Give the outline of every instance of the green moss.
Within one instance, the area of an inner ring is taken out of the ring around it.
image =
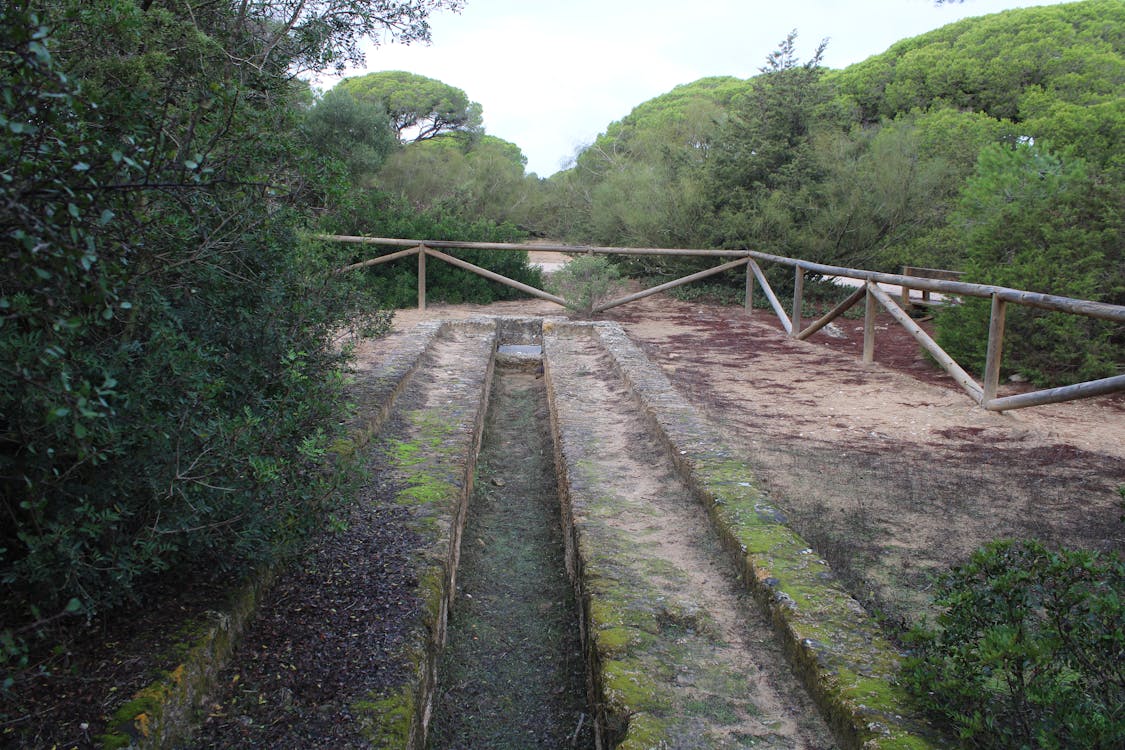
[[[656,750],[667,747],[667,736],[668,732],[666,723],[649,714],[642,713],[632,715],[628,720],[628,728],[624,740],[616,746],[616,750]]]
[[[448,462],[442,461],[456,450],[456,445],[447,445],[445,439],[454,428],[427,411],[416,411],[408,415],[420,436],[410,441],[395,440],[390,442],[388,449],[389,456],[396,467],[403,475],[402,479],[407,487],[398,494],[399,501],[410,506],[437,506],[458,496],[458,487],[445,476],[442,467]]]
[[[132,743],[132,738],[127,735],[118,733],[100,735],[96,738],[99,745],[103,750],[118,750],[129,747]]]
[[[622,627],[614,627],[595,631],[596,644],[599,654],[610,657],[623,655],[628,649],[630,645],[636,641],[636,636],[632,630]]]
[[[409,486],[398,495],[400,500],[413,505],[431,505],[439,503],[456,495],[456,488],[449,483],[426,475],[416,475],[408,480]]]
[[[119,748],[131,746],[138,738],[149,738],[152,722],[162,714],[169,690],[163,683],[157,683],[138,692],[135,697],[118,708],[107,725],[115,730],[99,736],[98,740],[103,748]]]
[[[607,703],[616,712],[628,715],[642,711],[666,714],[670,709],[670,697],[659,690],[636,660],[608,660],[602,663],[602,682],[604,695]]]
[[[374,748],[390,750],[406,747],[410,738],[416,711],[415,695],[409,686],[404,686],[386,696],[375,695],[363,700],[356,701],[351,706],[353,714],[357,717],[361,732]]]
[[[428,627],[435,627],[440,615],[442,605],[446,592],[447,579],[443,565],[429,565],[423,573],[419,585],[419,591],[428,622]]]
[[[704,718],[722,725],[736,724],[739,720],[739,715],[736,707],[725,701],[713,698],[689,700],[685,704],[685,712],[690,715]]]

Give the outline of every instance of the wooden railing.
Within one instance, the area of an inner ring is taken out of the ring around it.
[[[957,281],[964,276],[963,272],[941,269],[936,269],[923,267],[903,266],[902,275],[906,276]],[[911,287],[903,285],[901,289],[901,307],[909,312],[917,304],[927,306],[934,303],[929,290],[921,290],[921,300],[912,300],[910,296]]]
[[[567,300],[446,254],[439,249],[472,249],[562,252],[568,254],[664,255],[668,256],[733,258],[717,266],[595,306],[596,313],[742,266],[746,267],[745,308],[750,315],[755,281],[760,286],[787,335],[803,341],[862,300],[866,300],[862,361],[874,362],[876,305],[882,306],[981,407],[995,412],[1085,398],[1125,391],[1125,374],[1072,385],[1003,397],[997,396],[1007,305],[1016,304],[1125,324],[1125,306],[961,281],[931,276],[891,274],[827,265],[750,250],[721,250],[605,247],[539,244],[485,243],[378,238],[318,234],[320,240],[408,248],[340,268],[340,273],[417,255],[418,266],[418,308],[426,308],[426,258],[435,258],[517,289],[529,295],[566,306]],[[971,376],[930,337],[879,284],[929,292],[991,299],[991,314],[985,367],[980,383]],[[861,285],[833,309],[803,328],[804,280],[808,273],[859,280]],[[792,309],[788,313],[766,279],[758,261],[790,266],[795,270]]]

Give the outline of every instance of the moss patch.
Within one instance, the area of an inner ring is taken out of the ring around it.
[[[411,686],[404,686],[397,691],[385,696],[375,696],[353,703],[352,709],[356,716],[363,736],[378,750],[395,750],[409,746],[414,717],[416,713],[416,696]]]

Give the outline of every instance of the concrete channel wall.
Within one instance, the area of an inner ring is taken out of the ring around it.
[[[352,705],[358,720],[365,728],[365,734],[375,747],[423,750],[432,713],[439,657],[445,642],[450,609],[455,595],[462,533],[473,488],[497,347],[497,325],[488,319],[441,325],[439,336],[459,338],[463,353],[460,370],[448,369],[448,364],[423,360],[423,365],[445,369],[437,385],[431,385],[426,403],[398,411],[406,422],[413,450],[399,454],[398,464],[387,468],[406,484],[394,501],[413,508],[413,528],[424,539],[419,555],[417,575],[422,605],[405,641],[403,655],[412,675],[399,691],[371,696]]]
[[[668,379],[615,324],[597,324],[593,329],[658,437],[663,443],[738,567],[745,585],[768,612],[789,656],[842,744],[855,748],[934,748],[929,728],[913,716],[905,695],[895,680],[902,656],[881,634],[877,624],[833,576],[826,562],[818,559],[807,543],[788,527],[783,514],[767,500],[752,473],[710,425],[675,390]]]
[[[406,455],[397,470],[404,487],[396,501],[412,506],[426,541],[419,562],[420,615],[402,649],[411,674],[399,690],[372,696],[356,705],[356,713],[373,747],[424,749],[437,676],[436,671],[456,582],[461,532],[472,487],[497,347],[503,344],[542,345],[558,467],[568,568],[582,610],[579,624],[588,664],[588,700],[597,720],[599,748],[671,748],[663,724],[651,720],[650,705],[631,705],[637,693],[614,689],[622,646],[608,630],[618,619],[613,598],[603,599],[589,577],[597,562],[570,510],[599,491],[575,462],[583,426],[568,423],[559,399],[582,398],[582,394],[559,392],[552,380],[553,339],[560,335],[588,337],[604,349],[635,400],[621,407],[641,411],[660,447],[668,452],[725,546],[744,583],[769,614],[790,658],[844,747],[855,748],[932,748],[913,719],[894,680],[900,657],[859,604],[842,589],[828,568],[786,524],[783,517],[765,498],[748,469],[617,325],[570,323],[562,320],[484,318],[467,321],[424,323],[403,339],[377,370],[359,375],[357,387],[363,413],[339,451],[360,451],[374,439],[392,414],[406,421],[420,448]],[[190,734],[191,718],[222,667],[272,572],[265,572],[232,600],[232,608],[191,646],[184,664],[144,691],[144,710],[118,716],[117,746],[171,747]],[[435,366],[435,345],[452,337],[472,353],[459,358],[473,372],[448,371],[430,387],[441,395],[427,404],[398,404],[411,381]],[[643,688],[650,675],[632,671],[627,679]]]

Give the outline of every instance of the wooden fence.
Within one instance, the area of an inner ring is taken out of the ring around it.
[[[732,258],[720,265],[595,306],[596,313],[742,266],[746,268],[745,309],[750,315],[755,281],[759,285],[788,336],[804,341],[864,298],[865,316],[862,360],[866,363],[874,362],[876,306],[882,306],[981,407],[995,412],[1104,395],[1125,391],[1125,374],[1077,384],[1004,397],[997,397],[1007,305],[1014,304],[1111,321],[1125,324],[1125,306],[959,281],[932,272],[926,275],[889,274],[821,264],[756,251],[601,247],[539,244],[475,243],[327,235],[317,235],[320,240],[407,248],[341,268],[340,273],[417,255],[418,266],[418,308],[426,307],[426,258],[433,257],[534,296],[566,307],[567,300],[443,253],[440,249],[461,249],[551,251],[572,254],[657,255]],[[991,298],[991,315],[985,368],[979,383],[964,370],[878,284],[889,284],[926,293]],[[859,280],[862,284],[849,296],[821,317],[805,325],[802,316],[805,276],[811,274]],[[788,313],[764,276],[759,261],[791,266],[795,274],[792,307]]]

